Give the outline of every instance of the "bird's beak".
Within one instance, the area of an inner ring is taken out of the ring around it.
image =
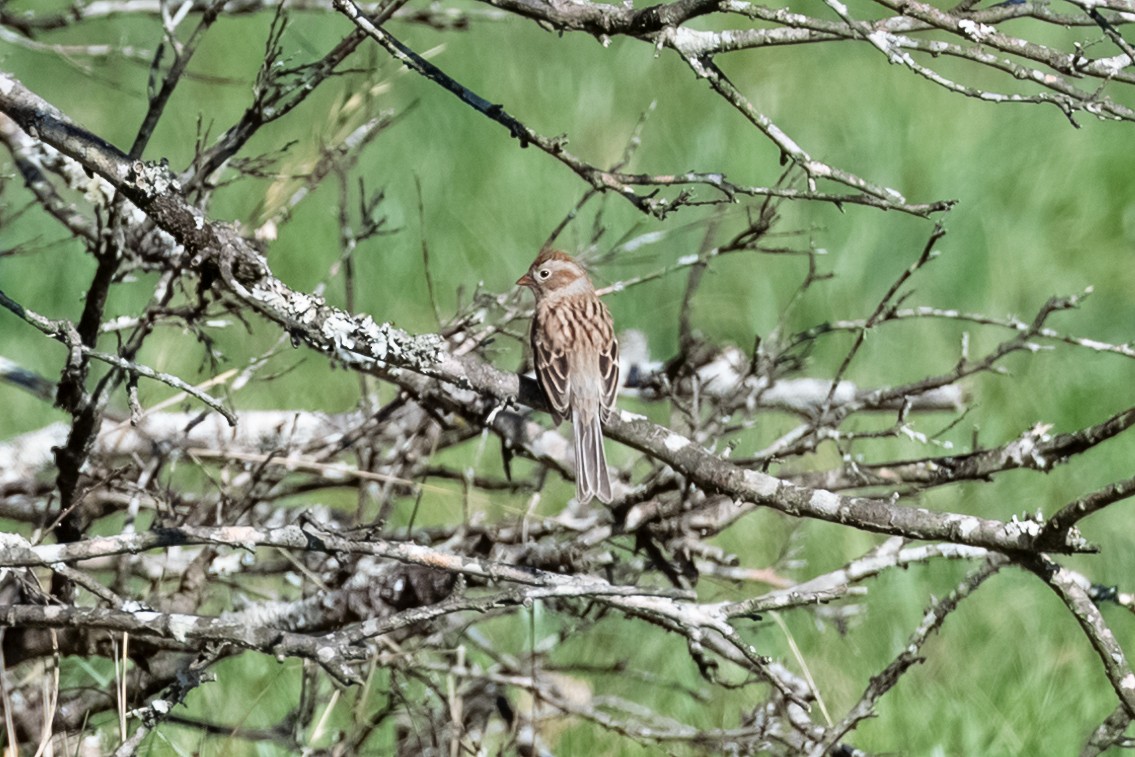
[[[516,283],[517,286],[522,286],[531,288],[534,282],[532,278],[526,273],[517,280]]]

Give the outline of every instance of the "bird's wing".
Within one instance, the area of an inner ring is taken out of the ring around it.
[[[606,306],[600,303],[604,319],[605,343],[600,351],[599,360],[599,367],[602,383],[601,417],[605,423],[609,419],[614,409],[618,390],[619,376],[619,356],[617,340],[614,335],[612,320]]]
[[[533,322],[531,339],[537,379],[548,401],[554,421],[558,424],[567,417],[569,411],[570,389],[568,356],[562,345],[552,344],[540,335],[544,333],[537,314]]]

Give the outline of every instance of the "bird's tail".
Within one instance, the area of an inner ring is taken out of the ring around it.
[[[599,412],[581,413],[573,409],[573,427],[575,446],[577,497],[580,504],[585,504],[595,497],[604,503],[609,503],[613,500],[610,479],[605,453]]]

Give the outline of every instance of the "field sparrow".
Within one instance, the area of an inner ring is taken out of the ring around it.
[[[610,480],[603,444],[601,422],[608,420],[612,411],[618,386],[618,348],[609,311],[597,295],[583,267],[566,253],[545,249],[539,254],[526,273],[515,283],[532,289],[536,300],[531,329],[531,341],[537,378],[550,406],[553,419],[557,425],[570,414],[574,433],[576,468],[576,494],[581,505],[594,497],[607,504],[612,500]]]

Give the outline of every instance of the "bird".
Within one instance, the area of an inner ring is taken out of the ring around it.
[[[581,505],[595,497],[605,504],[613,501],[610,477],[604,449],[601,424],[609,420],[614,409],[619,373],[618,346],[610,313],[596,293],[584,267],[569,254],[545,248],[537,256],[526,273],[517,280],[516,285],[529,288],[535,295],[535,308],[531,326],[530,338],[537,380],[547,400],[555,426],[570,416],[572,422],[576,465],[576,497]]]

